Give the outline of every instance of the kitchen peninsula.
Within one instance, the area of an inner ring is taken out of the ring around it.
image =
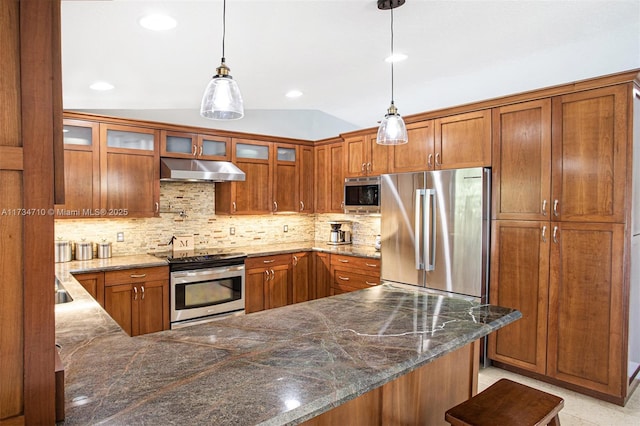
[[[126,335],[63,266],[58,265],[56,275],[75,300],[56,306],[56,338],[65,367],[66,385],[66,424],[296,424],[307,421],[311,424],[335,423],[342,415],[364,424],[400,413],[402,400],[411,404],[416,412],[431,403],[429,397],[455,394],[457,399],[464,400],[477,389],[476,340],[520,318],[520,312],[511,309],[475,304],[462,299],[446,297],[389,283],[368,289],[204,324],[132,338]],[[434,371],[448,376],[427,381],[424,388],[410,388],[417,375]],[[411,396],[400,393],[413,389]],[[444,410],[435,417],[443,420]],[[461,387],[462,394],[451,389]]]

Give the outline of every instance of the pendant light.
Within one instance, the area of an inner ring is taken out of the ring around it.
[[[238,86],[236,82],[230,74],[230,69],[225,62],[225,45],[226,23],[226,0],[223,0],[223,22],[222,53],[221,64],[216,70],[216,74],[209,83],[206,88],[201,103],[200,115],[203,117],[216,120],[230,120],[239,119],[244,116],[244,110],[242,97]]]
[[[392,59],[391,64],[391,103],[384,118],[380,124],[377,135],[376,143],[382,145],[400,145],[408,142],[408,137],[406,128],[403,118],[399,115],[394,103],[394,75],[393,73],[394,67]],[[391,16],[391,58],[394,54],[393,13],[393,9],[404,4],[406,0],[378,0],[378,9],[383,10],[390,10]]]

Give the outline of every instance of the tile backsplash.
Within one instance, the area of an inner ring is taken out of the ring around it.
[[[328,242],[330,227],[326,222],[333,220],[352,220],[352,243],[362,245],[374,245],[375,237],[380,231],[380,218],[375,216],[328,214],[294,214],[242,215],[232,216],[215,214],[214,198],[215,184],[200,182],[161,182],[160,195],[160,218],[76,219],[59,219],[55,221],[55,237],[66,240],[77,241],[85,240],[94,242],[107,241],[112,242],[112,255],[117,256],[167,250],[171,247],[167,245],[173,235],[193,235],[195,248],[226,248],[314,240]],[[121,231],[124,235],[124,242],[116,242],[116,236]]]

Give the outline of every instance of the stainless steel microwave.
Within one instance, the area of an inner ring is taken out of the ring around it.
[[[368,176],[370,177],[345,178],[344,191],[344,213],[380,213],[380,176]]]

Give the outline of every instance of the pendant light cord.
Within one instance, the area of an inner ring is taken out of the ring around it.
[[[392,3],[390,8],[391,12],[391,103],[393,106],[394,102],[394,55],[394,30],[393,9],[393,5]]]
[[[225,47],[226,27],[226,0],[223,0],[223,23],[222,30],[223,28],[222,41],[222,61],[224,64],[225,60]]]

